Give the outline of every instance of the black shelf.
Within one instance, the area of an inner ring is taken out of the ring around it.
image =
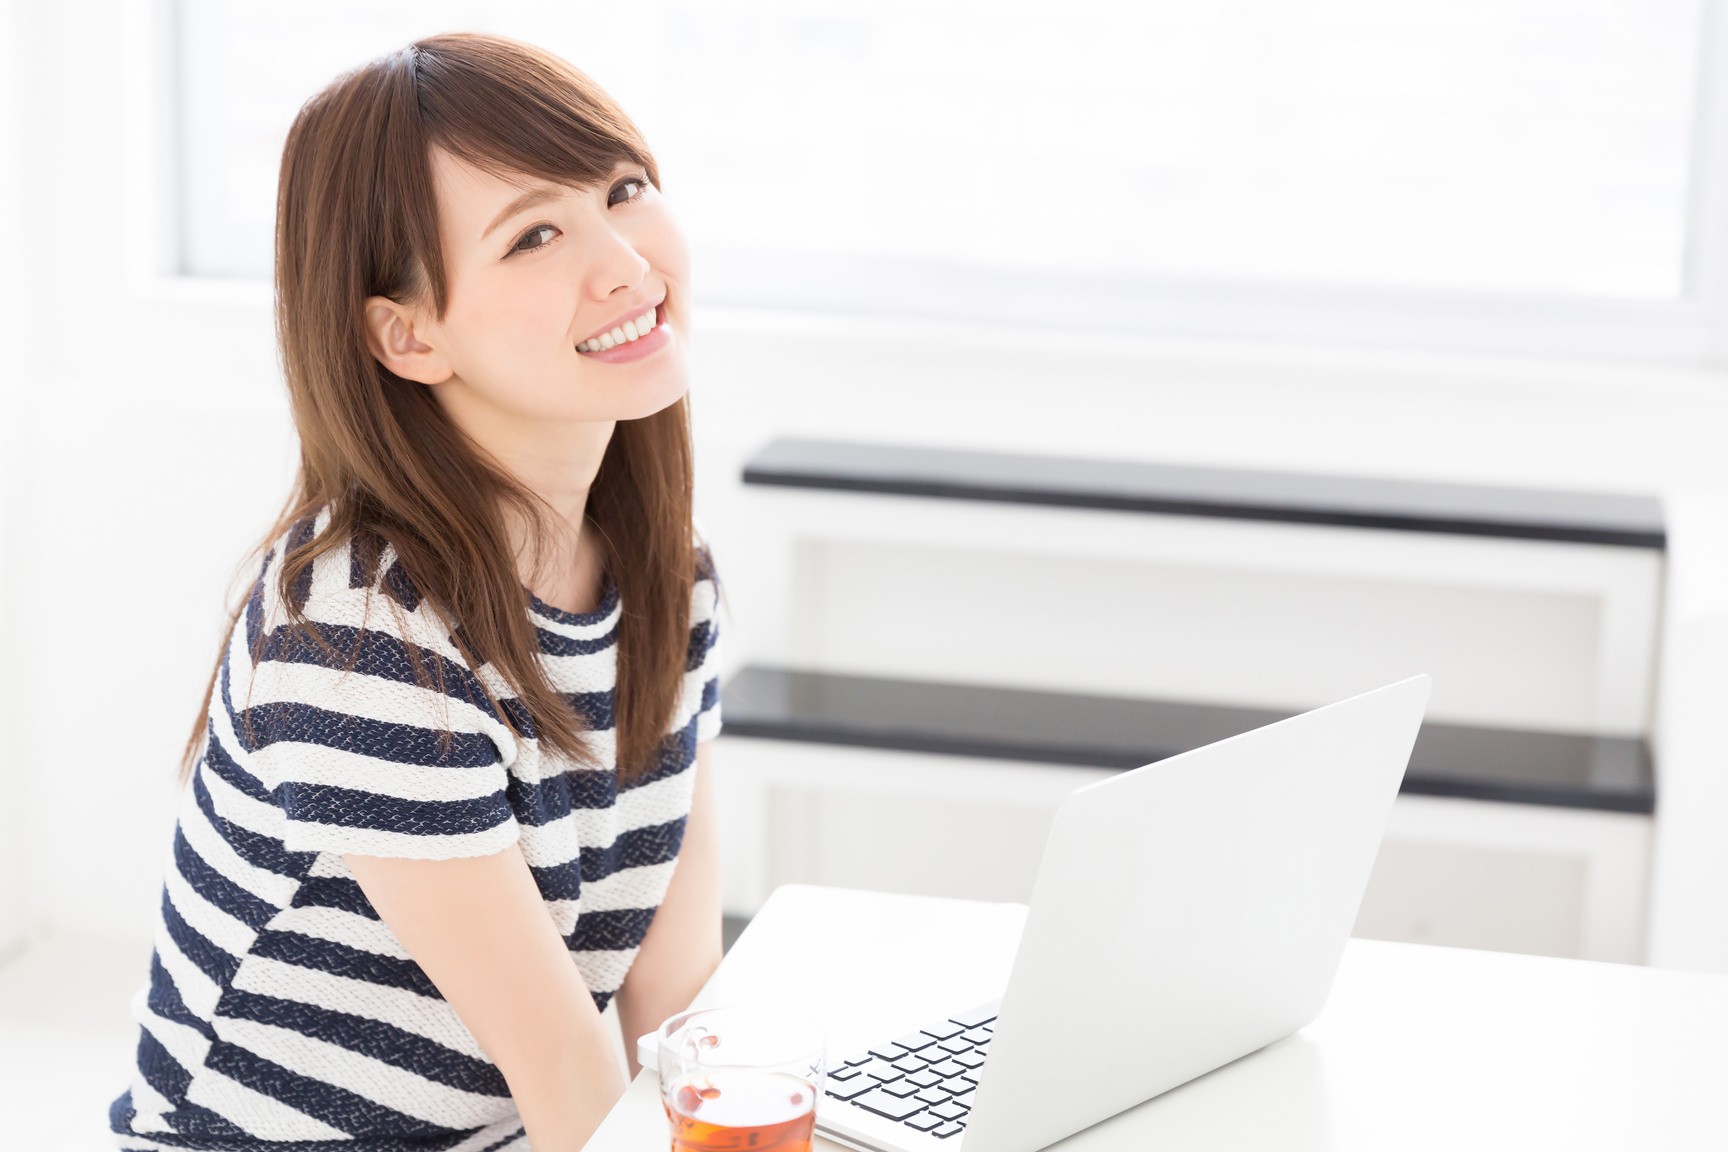
[[[752,666],[738,672],[723,690],[724,731],[736,736],[1128,770],[1286,717],[1290,713],[1208,705],[809,672]],[[1648,814],[1654,811],[1655,792],[1649,752],[1644,740],[1426,723],[1418,738],[1401,790],[1410,793],[1559,807]]]
[[[743,478],[746,484],[1095,509],[1665,549],[1666,537],[1662,506],[1655,497],[1492,487],[1196,467],[779,438],[747,462]]]

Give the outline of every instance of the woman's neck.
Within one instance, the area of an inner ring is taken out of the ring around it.
[[[523,583],[541,600],[564,611],[582,613],[598,608],[607,557],[603,540],[587,521],[586,510],[590,490],[615,428],[615,421],[554,423],[501,418],[497,412],[463,411],[468,405],[444,403],[445,411],[463,433],[543,503],[541,534],[518,511],[504,510],[507,536]]]

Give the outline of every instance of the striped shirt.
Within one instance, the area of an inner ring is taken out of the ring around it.
[[[618,595],[609,581],[599,610],[571,615],[531,598],[530,614],[550,680],[582,717],[599,767],[577,767],[515,734],[484,704],[483,683],[512,716],[526,716],[492,667],[472,668],[385,550],[372,578],[347,546],[320,557],[295,592],[328,648],[301,640],[287,625],[276,579],[281,546],[267,556],[221,664],[204,751],[184,795],[166,874],[149,981],[133,1003],[141,1032],[132,1086],[110,1108],[120,1148],[295,1152],[525,1152],[527,1143],[503,1076],[370,905],[344,864],[343,853],[433,860],[488,855],[519,842],[547,907],[598,1007],[620,987],[671,879],[691,802],[696,746],[719,732],[715,585],[706,577],[696,583],[683,694],[657,763],[625,784],[617,780],[613,723]],[[416,677],[405,644],[415,644],[444,677]],[[279,544],[305,541],[320,524],[304,522]]]

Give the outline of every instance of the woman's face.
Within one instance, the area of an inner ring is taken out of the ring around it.
[[[367,304],[367,328],[375,355],[397,374],[429,385],[457,424],[484,443],[500,434],[510,440],[513,425],[547,430],[547,424],[598,423],[641,418],[673,404],[687,389],[688,251],[660,194],[641,166],[623,162],[596,188],[578,189],[527,177],[504,179],[435,149],[432,164],[449,298],[443,317],[374,297]]]

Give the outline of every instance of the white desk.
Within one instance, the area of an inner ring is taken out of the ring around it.
[[[1422,1149],[1613,1150],[1728,1148],[1728,977],[1669,972],[1624,966],[1352,940],[1324,1014],[1301,1033],[1062,1141],[1063,1152],[1159,1148],[1379,1152]],[[1024,907],[794,886],[775,892],[698,998],[697,1004],[772,1002],[805,1011],[827,1025],[832,1053],[847,1053],[1001,992],[1024,917]],[[654,1072],[643,1071],[588,1146],[589,1152],[659,1152],[669,1143]],[[840,1148],[818,1138],[824,1152]]]

